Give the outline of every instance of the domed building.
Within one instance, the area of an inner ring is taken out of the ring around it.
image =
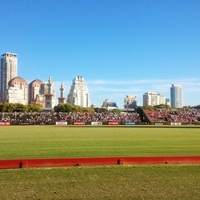
[[[36,79],[29,84],[29,103],[37,103],[42,105],[43,110],[51,110],[54,108],[55,104],[55,96],[56,98],[55,90],[53,90],[53,85],[51,77],[50,76],[47,83],[45,83],[38,79]]]
[[[26,81],[22,78],[18,76],[12,79],[8,82],[7,102],[10,103],[20,103],[25,105],[28,104],[28,82]]]
[[[41,80],[37,79],[33,80],[30,84],[29,82],[29,103],[41,103],[40,99],[38,97],[39,93],[40,95],[40,90],[42,82]]]

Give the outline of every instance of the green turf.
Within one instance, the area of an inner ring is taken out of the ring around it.
[[[24,199],[50,200],[60,199],[83,200],[81,199],[89,200],[93,199],[98,200],[133,200],[131,199],[142,200],[158,199],[167,200],[172,199],[191,200],[200,199],[200,169],[199,165],[144,165],[140,166],[117,166],[81,167],[76,167],[48,169],[26,169],[4,170],[0,170],[0,196],[1,200],[15,199],[26,200]]]
[[[67,126],[63,127],[53,126],[13,126],[9,127],[0,127],[0,159],[34,158],[85,157],[119,156],[146,156],[169,155],[200,155],[200,128],[194,127],[179,128],[175,127],[168,128],[160,127],[155,128],[147,127],[108,127],[77,127]]]

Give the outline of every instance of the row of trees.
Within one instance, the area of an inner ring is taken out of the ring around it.
[[[39,104],[32,104],[24,105],[19,103],[13,104],[15,103],[0,103],[0,112],[7,112],[11,113],[14,112],[41,112],[42,110],[42,106]]]
[[[93,108],[85,108],[80,106],[76,106],[68,103],[64,103],[62,104],[58,104],[58,105],[54,107],[54,111],[57,112],[88,112],[92,113],[95,112]]]
[[[41,112],[42,110],[42,106],[39,104],[31,104],[25,105],[17,103],[16,104],[10,103],[0,103],[0,112]],[[91,113],[95,112],[100,113],[104,112],[108,112],[108,111],[106,108],[102,108],[102,107],[95,108],[89,107],[91,108],[85,108],[80,106],[76,106],[68,103],[63,103],[65,104],[58,104],[58,105],[54,107],[54,111],[57,112],[87,112]],[[137,107],[144,110],[155,109],[168,109],[172,108],[168,105],[167,105],[161,104],[163,105],[153,106],[145,106]],[[188,106],[186,107],[185,105],[184,109],[189,109],[191,108],[200,109],[200,105],[193,107]],[[115,109],[111,111],[109,111],[109,112],[118,113],[121,111],[119,109]]]
[[[18,103],[15,104],[11,103],[0,103],[0,112],[10,112],[8,113],[17,112],[41,112],[42,110],[42,106],[39,104],[31,104],[25,105]],[[54,107],[54,111],[57,112],[87,112],[92,113],[96,112],[100,113],[104,112],[108,112],[109,111],[105,108],[95,108],[89,107],[91,108],[85,108],[80,106],[76,106],[68,103],[63,103],[65,104],[58,104],[58,105]],[[109,112],[114,112],[116,113],[121,111],[117,109],[113,110]]]
[[[42,106],[39,104],[31,104],[25,105],[18,103],[8,103],[4,102],[6,103],[0,103],[0,112],[10,112],[8,113],[17,112],[41,112],[42,110]],[[108,110],[104,108],[98,108],[98,110],[94,108],[86,108],[79,106],[77,106],[67,103],[63,104],[58,104],[58,105],[54,107],[54,111],[57,112],[87,112],[92,113],[97,111],[99,112],[103,112]]]

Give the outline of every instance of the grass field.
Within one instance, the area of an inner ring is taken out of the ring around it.
[[[191,127],[183,128],[156,128],[150,127],[146,128],[138,127],[75,127],[40,126],[18,126],[13,127],[0,127],[0,159],[34,158],[51,158],[74,157],[91,157],[114,156],[142,156],[173,155],[200,155],[200,128]]]
[[[123,166],[103,166],[81,167],[24,169],[6,170],[0,170],[0,200],[15,199],[69,199],[73,200],[86,199],[117,199],[122,200],[131,199],[200,199],[200,165],[143,165]],[[200,128],[194,127],[181,128],[173,127],[169,128],[133,127],[67,127],[45,126],[21,126],[19,127],[0,127],[0,159],[31,158],[79,157],[123,156],[143,156],[166,155],[200,155]]]
[[[0,194],[1,200],[19,199],[21,200],[30,199],[53,200],[58,199],[69,200],[92,200],[134,200],[132,199],[141,200],[158,199],[167,200],[171,199],[191,200],[200,199],[200,165],[195,165],[140,165],[136,166],[112,166],[90,167],[77,167],[46,169],[30,169],[0,170]]]

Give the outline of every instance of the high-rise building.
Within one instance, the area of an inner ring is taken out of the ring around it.
[[[18,62],[17,58],[17,54],[6,52],[8,53],[4,53],[1,57],[0,74],[0,102],[7,102],[8,100],[8,90],[9,84],[8,84],[10,80],[16,77],[17,77],[17,62]]]
[[[84,79],[82,76],[78,76],[73,79],[73,80],[71,88],[69,93],[67,102],[73,105],[75,105],[85,107],[90,107],[90,101],[88,88]]]
[[[149,105],[154,106],[162,104],[165,104],[166,103],[165,96],[159,93],[158,94],[154,92],[146,92],[143,96],[143,106]]]
[[[170,89],[171,105],[172,108],[182,108],[183,106],[183,86],[178,84],[172,84],[172,85]]]

